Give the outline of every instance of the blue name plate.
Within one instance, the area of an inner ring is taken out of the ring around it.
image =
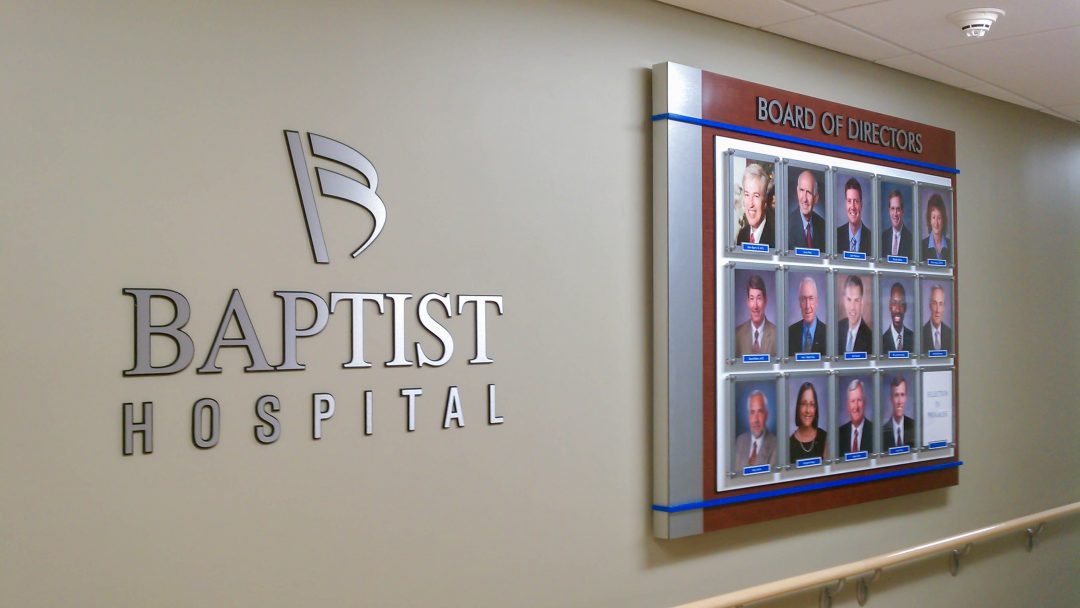
[[[771,467],[771,466],[767,464],[765,465],[761,465],[749,467],[745,467],[741,470],[743,475],[751,475],[765,473],[769,472]]]
[[[888,455],[893,456],[891,455],[896,455],[905,454],[910,452],[910,446],[901,446],[899,447],[888,448]]]
[[[943,267],[947,265],[946,261],[942,259],[930,259],[926,262],[931,266],[936,266]]]
[[[822,462],[822,457],[813,457],[815,458],[800,459],[796,461],[796,469],[801,468],[820,465]]]
[[[820,353],[796,353],[795,358],[796,361],[820,361],[821,357]]]
[[[932,350],[927,354],[931,357],[948,357],[948,350]]]
[[[905,350],[906,351],[888,351],[888,359],[903,359],[910,358],[910,352]]]
[[[743,355],[742,360],[743,363],[759,363],[766,362],[766,363],[770,361],[770,354],[755,354],[753,355]]]
[[[933,441],[928,444],[928,449],[939,449],[948,447],[948,441],[944,440],[938,441]]]
[[[768,245],[757,243],[743,243],[741,246],[743,252],[768,253],[770,249]]]
[[[820,257],[820,250],[815,248],[810,248],[796,247],[795,252],[796,256],[816,257]]]
[[[845,251],[843,254],[843,259],[848,260],[855,260],[866,261],[866,255],[865,253],[849,251]]]
[[[887,255],[887,262],[891,263],[904,264],[909,264],[909,257],[901,256]]]
[[[852,461],[866,459],[868,458],[868,451],[864,451],[849,453],[844,455],[845,461]]]
[[[866,360],[868,357],[866,352],[850,352],[844,354],[844,360]]]

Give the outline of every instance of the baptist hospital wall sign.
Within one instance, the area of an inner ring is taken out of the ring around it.
[[[455,355],[455,338],[440,319],[471,315],[474,350],[468,364],[492,364],[487,338],[489,312],[503,315],[503,296],[429,293],[418,297],[410,293],[333,291],[326,295],[302,290],[279,290],[272,293],[281,302],[281,359],[271,364],[239,288],[230,292],[214,336],[194,336],[185,329],[192,312],[191,302],[183,293],[165,288],[123,288],[122,292],[134,301],[133,367],[123,371],[125,377],[162,376],[186,372],[203,352],[194,374],[220,374],[226,372],[217,362],[222,349],[240,349],[250,359],[243,372],[305,371],[299,349],[302,339],[315,337],[331,327],[339,329],[340,339],[350,345],[348,359],[341,362],[342,369],[362,369],[374,366],[365,353],[365,329],[372,320],[366,313],[375,308],[379,316],[390,315],[393,357],[382,364],[386,367],[442,367]],[[322,167],[314,168],[322,195],[355,204],[370,213],[374,221],[371,231],[351,254],[355,258],[371,246],[387,223],[386,205],[376,192],[379,179],[374,165],[359,152],[343,143],[309,132],[308,137],[313,156],[338,163],[356,172],[366,183]],[[315,263],[330,263],[301,137],[296,131],[285,131],[287,147]],[[134,401],[122,404],[122,454],[134,455],[136,439],[142,439],[142,453],[153,453],[154,401],[141,401],[141,415],[137,421]],[[194,445],[205,450],[218,444],[221,434],[221,405],[210,395],[193,401],[191,434]],[[253,400],[253,433],[258,444],[272,444],[280,438],[283,426],[276,415],[283,407],[277,395],[263,394]],[[312,438],[322,439],[322,427],[334,416],[338,401],[332,393],[316,391],[311,396]],[[444,429],[465,427],[465,413],[460,386],[452,385],[445,390],[443,425]],[[407,386],[396,391],[406,412],[406,432],[416,430],[416,405],[425,390]],[[406,330],[406,315],[416,315],[425,333],[439,342],[440,352],[427,352],[419,341],[411,340]],[[497,412],[495,383],[486,385],[487,424],[496,425],[505,421]],[[374,391],[364,390],[364,435],[374,433]],[[343,322],[331,323],[338,315],[346,317]],[[300,318],[311,318],[311,322],[302,324]]]

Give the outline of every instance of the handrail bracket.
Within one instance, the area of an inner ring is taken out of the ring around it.
[[[874,570],[873,575],[861,577],[856,588],[856,598],[860,606],[864,606],[868,600],[869,594],[869,589],[870,585],[877,581],[880,577],[883,569],[879,568]]]
[[[826,586],[821,589],[821,593],[819,597],[819,608],[832,608],[832,598],[841,591],[845,584],[845,579],[841,578],[832,586]]]
[[[1027,551],[1031,552],[1035,545],[1035,539],[1044,528],[1045,522],[1041,522],[1037,525],[1039,526],[1026,528],[1027,542]]]
[[[972,548],[972,544],[968,543],[961,549],[954,549],[951,553],[949,569],[952,576],[957,576],[960,566],[960,559],[968,554]]]

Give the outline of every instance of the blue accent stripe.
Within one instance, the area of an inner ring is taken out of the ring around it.
[[[957,461],[926,466],[917,468],[883,472],[862,477],[824,481],[806,485],[763,491],[731,497],[668,506],[652,504],[652,510],[667,513],[675,513],[778,497],[814,491],[824,489],[841,487],[925,473],[958,467],[962,465],[963,461]]]
[[[757,136],[829,150],[898,163],[955,174],[959,173],[958,169],[950,167],[863,150],[797,137],[725,123],[718,122],[672,113],[665,113],[652,116],[652,121],[669,120]]]

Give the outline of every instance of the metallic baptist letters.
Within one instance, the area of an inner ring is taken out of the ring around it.
[[[386,220],[385,205],[376,192],[378,184],[378,175],[372,163],[358,151],[340,142],[312,133],[308,133],[313,156],[342,164],[356,171],[367,181],[367,185],[337,172],[322,168],[315,168],[321,193],[325,196],[351,202],[367,210],[374,218],[374,226],[368,238],[352,252],[352,257],[356,257],[372,244],[384,228]],[[286,130],[285,135],[315,262],[328,265],[329,259],[325,239],[318,213],[302,142],[298,132]]]

